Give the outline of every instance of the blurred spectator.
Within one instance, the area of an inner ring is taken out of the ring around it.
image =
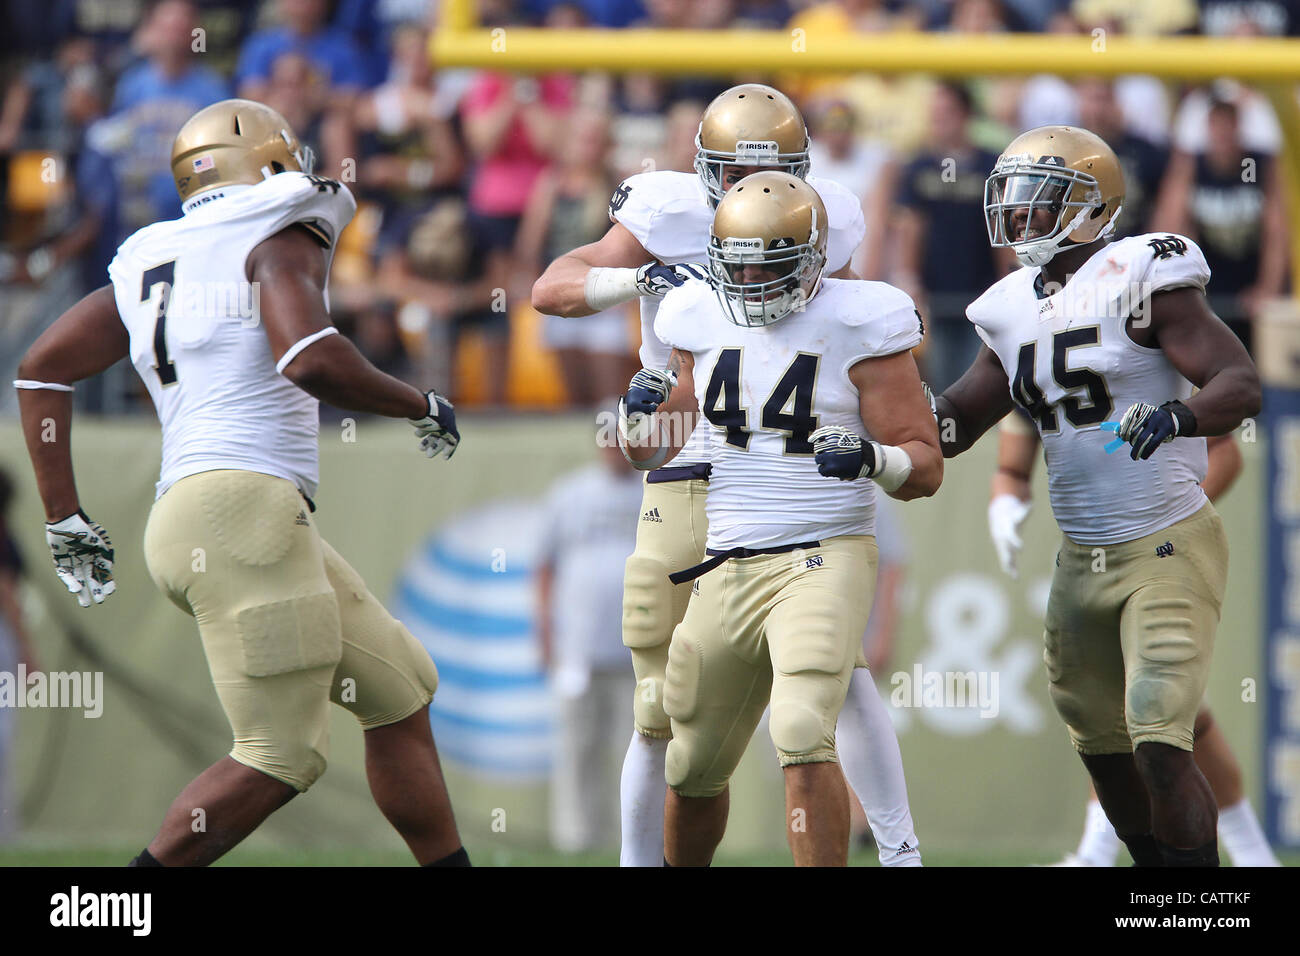
[[[302,141],[318,151],[316,172],[353,183],[356,173],[356,145],[348,111],[336,106],[325,78],[308,58],[299,53],[288,52],[280,55],[273,62],[269,80],[262,93],[262,102],[281,112]]]
[[[1124,33],[1139,36],[1148,36],[1181,33],[1195,29],[1198,19],[1195,0],[1105,0],[1074,0],[1071,9],[1081,22],[1089,24],[1105,20],[1113,20]]]
[[[255,33],[246,42],[240,55],[234,79],[240,96],[261,101],[270,82],[273,63],[283,54],[292,52],[304,55],[325,78],[334,94],[354,92],[368,85],[369,76],[365,60],[356,45],[346,33],[327,24],[327,0],[276,0],[276,10],[280,26]]]
[[[424,32],[431,28],[437,3],[433,0],[402,0],[396,3],[389,0],[339,0],[334,25],[353,40],[362,55],[367,75],[367,86],[377,85],[389,78],[389,65],[399,31],[413,29]]]
[[[831,101],[811,108],[811,129],[810,168],[813,175],[836,182],[850,190],[862,203],[865,220],[868,224],[867,237],[855,253],[851,264],[857,274],[864,278],[881,278],[884,273],[880,240],[885,231],[885,220],[892,191],[890,153],[887,147],[856,134],[856,119],[851,108],[842,101]]]
[[[1251,150],[1242,136],[1238,107],[1232,101],[1216,100],[1209,107],[1208,147],[1194,154],[1178,152],[1171,161],[1155,218],[1157,229],[1189,236],[1200,245],[1212,273],[1207,293],[1214,310],[1250,346],[1250,320],[1264,299],[1279,295],[1285,290],[1287,263],[1287,226],[1277,164],[1272,155]]]
[[[965,307],[1003,274],[998,262],[1009,265],[1009,260],[990,249],[983,208],[984,184],[999,154],[974,146],[967,132],[973,110],[970,95],[964,86],[949,83],[939,85],[931,106],[929,146],[905,166],[899,178],[897,201],[899,208],[895,233],[899,259],[895,282],[912,295],[923,317],[927,334],[922,360],[928,382],[938,391],[952,383],[965,371],[979,348],[979,339],[965,317]]]
[[[23,570],[23,562],[15,542],[7,529],[7,516],[14,489],[9,475],[0,469],[0,673],[14,675],[20,663],[32,670],[37,666],[25,625],[18,592]],[[0,843],[18,831],[20,823],[18,816],[19,807],[10,770],[15,712],[12,707],[0,707]],[[637,506],[633,505],[630,509],[634,515]]]
[[[561,145],[563,119],[572,105],[576,80],[569,75],[515,76],[498,73],[483,73],[461,103],[464,132],[471,156],[477,162],[469,187],[469,207],[490,249],[510,249],[514,243],[516,230],[534,184]]]
[[[550,802],[552,844],[564,852],[584,852],[612,846],[617,838],[619,767],[631,728],[629,701],[635,688],[630,659],[621,632],[624,563],[635,543],[642,488],[640,474],[627,463],[614,440],[599,449],[599,462],[561,478],[546,497],[546,521],[537,580],[537,626],[542,659],[558,704]]]
[[[229,96],[225,81],[212,70],[197,63],[192,32],[197,25],[197,10],[189,0],[164,0],[153,7],[134,38],[136,48],[146,59],[124,73],[117,85],[111,111],[111,130],[101,130],[92,138],[98,151],[110,155],[119,187],[122,228],[128,233],[154,222],[179,216],[180,206],[169,164],[172,143],[178,130],[199,109]]]
[[[538,180],[521,223],[513,271],[515,295],[527,299],[532,283],[547,264],[572,250],[600,239],[609,228],[608,203],[615,184],[607,171],[606,160],[609,150],[609,120],[605,113],[591,109],[579,109],[570,116],[563,138],[570,146]],[[629,313],[621,306],[583,317],[544,316],[544,342],[557,352],[570,404],[590,408],[603,396],[620,392],[635,369],[630,367]]]
[[[1244,23],[1248,23],[1262,34],[1270,36],[1300,36],[1300,0],[1198,0],[1200,32],[1206,35],[1225,36],[1237,34]]]
[[[485,386],[489,403],[497,405],[504,403],[510,326],[505,293],[511,274],[510,248],[491,246],[486,235],[474,227],[462,200],[443,196],[424,209],[400,211],[384,224],[379,240],[379,287],[399,306],[398,324],[417,369],[416,381],[438,382],[439,390],[457,400],[459,386],[454,377],[456,352],[464,335],[473,332],[481,336],[486,351]]]
[[[451,123],[441,114],[427,53],[428,32],[421,27],[403,26],[396,29],[392,37],[393,57],[388,80],[359,98],[354,115],[354,127],[364,140],[364,167],[359,172],[357,187],[362,196],[379,199],[388,211],[427,202],[431,192],[438,192],[458,186],[464,167],[463,151]]]
[[[1115,151],[1125,177],[1126,197],[1114,233],[1117,238],[1149,232],[1155,205],[1169,160],[1168,150],[1126,130],[1114,83],[1104,78],[1085,78],[1074,85],[1078,96],[1079,124],[1100,136]]]

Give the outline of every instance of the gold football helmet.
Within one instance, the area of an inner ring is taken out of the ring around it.
[[[1114,151],[1097,135],[1079,127],[1047,126],[1025,132],[1012,141],[1000,157],[986,182],[984,207],[989,238],[993,247],[1011,247],[1024,265],[1041,266],[1050,261],[1061,247],[1070,244],[1087,244],[1112,232],[1125,196],[1124,175]],[[1050,229],[1044,228],[1044,217],[1034,215],[1045,210],[1054,218]]]
[[[713,219],[708,256],[715,290],[728,318],[737,325],[753,327],[771,325],[798,309],[818,291],[826,259],[828,235],[826,208],[816,191],[800,178],[784,172],[766,170],[747,176],[730,189],[719,203]]]
[[[719,94],[704,111],[697,134],[695,168],[701,177],[712,205],[716,207],[726,192],[724,173],[726,166],[759,166],[779,168],[802,179],[807,176],[809,168],[809,136],[800,111],[786,95],[771,87],[759,84],[741,84]]]
[[[312,172],[314,157],[310,148],[303,146],[282,115],[261,103],[242,99],[229,99],[211,105],[199,111],[186,122],[174,140],[171,159],[173,176],[182,201],[211,188],[238,183],[255,184],[277,173],[288,171]]]

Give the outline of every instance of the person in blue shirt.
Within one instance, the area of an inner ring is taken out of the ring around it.
[[[235,83],[239,96],[260,101],[269,80],[272,66],[278,57],[287,52],[297,53],[306,57],[336,91],[356,91],[370,86],[371,72],[361,51],[347,34],[327,24],[327,6],[324,0],[277,0],[277,13],[281,26],[257,32],[248,39],[241,52],[235,74]]]
[[[126,70],[119,80],[110,113],[114,123],[127,133],[118,138],[123,150],[112,158],[121,191],[123,226],[128,233],[151,222],[180,215],[180,207],[167,159],[176,130],[198,109],[228,97],[227,83],[214,71],[198,64],[194,31],[198,24],[197,8],[187,0],[165,0],[153,8],[135,36],[136,49],[146,57]]]

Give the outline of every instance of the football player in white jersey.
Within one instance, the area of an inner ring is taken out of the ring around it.
[[[876,568],[873,517],[874,481],[899,498],[933,494],[943,477],[938,438],[910,351],[921,339],[920,322],[910,297],[885,283],[823,279],[827,238],[825,206],[812,186],[788,173],[764,170],[736,183],[718,205],[708,250],[712,282],[690,281],[665,295],[655,321],[655,335],[673,348],[667,370],[641,369],[621,406],[620,428],[630,458],[645,468],[673,455],[690,429],[674,425],[676,416],[690,421],[701,409],[709,424],[712,470],[707,497],[707,559],[670,576],[674,583],[696,582],[685,617],[672,634],[663,700],[673,731],[666,758],[665,863],[707,866],[726,828],[729,778],[770,701],[770,732],[784,772],[791,823],[787,835],[796,865],[845,865],[847,858],[849,804],[835,749],[835,728],[868,619]]]
[[[985,202],[990,242],[1012,248],[1025,266],[996,283],[966,310],[986,346],[964,376],[935,401],[945,456],[960,454],[1017,403],[1032,416],[1044,446],[1052,508],[1063,535],[1047,613],[1044,654],[1052,700],[1089,772],[1105,812],[1138,865],[1218,865],[1213,793],[1192,757],[1195,717],[1204,690],[1226,581],[1227,547],[1221,521],[1201,487],[1207,468],[1206,436],[1227,434],[1260,409],[1260,383],[1241,341],[1209,310],[1204,293],[1209,268],[1193,241],[1174,235],[1143,235],[1108,241],[1124,197],[1123,176],[1114,152],[1087,130],[1058,126],[1028,131],[1009,144],[987,181]]]
[[[1243,788],[1242,773],[1232,748],[1206,702],[1202,702],[1194,726],[1194,759],[1214,792],[1218,816],[1217,833],[1234,866],[1279,866]],[[997,470],[994,475],[988,514],[990,532],[1001,568],[1011,577],[1018,577],[1018,557],[1023,544],[1019,529],[1030,512],[1032,495],[1031,478],[1039,447],[1037,428],[1022,410],[1008,415],[1000,425]],[[1121,843],[1094,793],[1090,793],[1083,836],[1077,848],[1057,866],[1115,866]],[[1231,434],[1207,438],[1207,472],[1201,487],[1213,503],[1233,485],[1242,468],[1241,452]]]
[[[551,264],[533,287],[533,306],[545,314],[568,316],[589,315],[639,297],[642,329],[640,360],[645,368],[664,369],[670,350],[653,332],[661,295],[699,273],[705,259],[714,208],[732,185],[754,170],[777,168],[810,181],[821,196],[828,212],[827,274],[851,278],[850,257],[866,235],[860,199],[839,184],[809,176],[808,135],[800,111],[785,95],[767,85],[743,84],[723,92],[703,112],[697,137],[696,174],[660,170],[631,176],[618,187],[609,205],[612,227],[600,241],[577,249]],[[669,467],[656,469],[647,476],[636,547],[625,568],[624,639],[631,652],[637,684],[634,701],[635,728],[622,773],[622,865],[658,866],[663,848],[664,759],[671,731],[661,700],[670,635],[685,612],[690,587],[670,585],[666,574],[702,560],[706,527],[704,505],[709,467],[707,432],[704,423]],[[919,865],[920,858],[910,812],[898,741],[887,711],[869,680],[862,740],[878,759],[852,761],[852,784],[873,827],[881,861],[887,865]]]
[[[368,781],[376,802],[422,865],[467,866],[427,718],[438,675],[424,648],[376,601],[355,571],[320,537],[310,514],[318,478],[318,398],[352,410],[412,420],[425,454],[452,453],[459,440],[451,404],[378,371],[331,325],[325,286],[335,245],[356,206],[345,185],[311,175],[310,157],[281,115],[259,103],[232,99],[207,107],[184,124],[173,145],[172,167],[185,214],[142,229],[123,243],[108,270],[112,281],[71,308],[40,337],[20,363],[18,386],[23,428],[47,517],[47,533],[58,575],[85,607],[112,594],[113,549],[103,528],[86,516],[77,493],[70,456],[71,386],[129,355],[155,403],[162,427],[162,470],[144,541],[149,573],[171,601],[196,619],[212,679],[235,736],[232,751],[193,780],[173,802],[156,837],[131,865],[205,865],[217,859],[325,771],[330,700],[353,712],[364,730]],[[195,807],[205,810],[206,830],[191,827]]]

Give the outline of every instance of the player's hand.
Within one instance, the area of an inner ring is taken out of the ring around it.
[[[619,401],[619,428],[625,439],[634,444],[642,444],[649,439],[652,426],[652,417],[655,410],[668,399],[678,380],[672,371],[642,368],[631,379],[627,393]]]
[[[874,477],[878,463],[877,443],[863,440],[860,436],[840,426],[824,426],[812,432],[808,437],[814,448],[814,459],[821,475],[842,480],[854,480],[864,477]]]
[[[674,265],[666,265],[656,262],[652,262],[639,267],[636,276],[636,286],[640,295],[660,297],[691,279],[709,280],[708,270],[702,265],[687,262]]]
[[[420,419],[409,419],[420,440],[419,446],[429,459],[445,452],[444,459],[450,459],[458,446],[460,438],[455,419],[454,406],[445,398],[432,391],[426,393],[428,404],[428,414]]]
[[[1135,403],[1126,412],[1118,423],[1103,423],[1103,428],[1109,425],[1117,434],[1119,443],[1129,443],[1132,447],[1131,460],[1147,460],[1161,444],[1171,441],[1180,435],[1191,435],[1195,429],[1195,419],[1190,410],[1180,401],[1170,401],[1159,407],[1146,403]]]
[[[1018,577],[1018,557],[1023,545],[1020,529],[1031,510],[1031,502],[1022,500],[1013,494],[1005,493],[996,496],[989,502],[988,513],[989,530],[1000,566],[1004,572],[1014,579]]]
[[[79,511],[57,522],[45,524],[47,541],[50,547],[57,574],[69,592],[75,594],[81,607],[89,607],[93,603],[100,604],[115,590],[116,584],[112,577],[114,552],[111,542],[104,528],[91,520],[83,512]]]

